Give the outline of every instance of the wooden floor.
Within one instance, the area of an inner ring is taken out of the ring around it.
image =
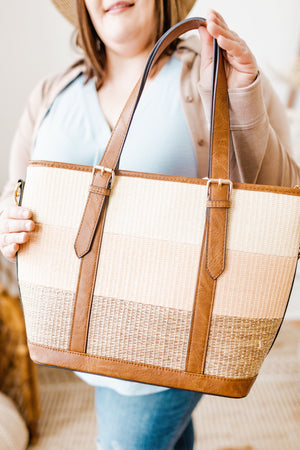
[[[244,399],[227,399],[205,395],[195,410],[194,417],[196,439],[195,450],[300,450],[300,322],[285,321],[275,345],[264,363],[262,370],[250,394]],[[69,371],[39,367],[40,389],[42,405],[42,416],[40,426],[40,438],[38,444],[28,448],[38,450],[96,450],[94,440],[96,429],[96,422],[94,410],[93,390]]]

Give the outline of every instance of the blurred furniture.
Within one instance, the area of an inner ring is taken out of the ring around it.
[[[27,448],[29,437],[29,432],[27,428],[24,420],[18,410],[14,402],[7,396],[0,391],[0,440],[1,450],[24,450]]]
[[[0,283],[0,392],[6,395],[13,401],[24,420],[29,432],[31,442],[35,441],[37,437],[37,424],[39,416],[39,404],[37,386],[37,380],[36,367],[29,358],[29,354],[26,342],[26,337],[25,326],[22,309],[19,298],[11,296],[4,287]],[[4,410],[0,410],[0,423],[3,418],[1,412]]]

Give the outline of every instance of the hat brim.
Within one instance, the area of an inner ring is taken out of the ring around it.
[[[78,27],[78,21],[76,7],[76,0],[51,0],[51,1],[57,9],[73,26]],[[179,20],[183,20],[188,14],[194,5],[197,0],[174,0],[174,7],[177,11],[176,17]],[[172,26],[177,20],[173,19]]]

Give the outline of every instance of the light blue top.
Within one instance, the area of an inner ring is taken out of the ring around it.
[[[143,94],[135,115],[120,161],[119,169],[193,177],[197,177],[197,164],[193,145],[180,99],[180,88],[181,62],[174,55],[157,75]],[[48,160],[93,166],[99,164],[111,134],[110,128],[104,116],[98,99],[94,81],[90,80],[86,85],[84,75],[80,75],[58,95],[46,115],[38,131],[32,155],[32,160]],[[144,395],[164,390],[166,388],[89,374],[77,373],[85,381],[95,386],[104,386],[112,388],[124,395]]]

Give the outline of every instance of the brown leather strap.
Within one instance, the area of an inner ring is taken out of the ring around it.
[[[108,201],[108,197],[103,197],[104,206],[99,225],[97,228],[91,251],[83,258],[81,260],[76,292],[72,326],[70,340],[69,350],[73,351],[82,352],[86,351],[87,340],[92,301],[96,279],[99,256],[101,246],[104,224]]]
[[[216,63],[213,68],[213,79],[212,102],[209,154],[209,178],[214,179],[227,180],[229,177],[229,124],[228,114],[223,114],[229,111],[227,89],[223,58],[221,58],[221,50],[214,42],[214,59]],[[225,266],[226,242],[228,215],[227,208],[207,208],[206,223],[207,223],[205,241],[206,241],[205,248],[206,258],[205,267],[212,279],[216,279],[223,273]],[[223,185],[221,182],[210,185],[210,201],[228,201],[230,194],[230,185]],[[215,54],[220,54],[218,59]]]
[[[188,352],[185,371],[196,373],[203,373],[208,341],[212,310],[216,284],[215,280],[210,276],[205,268],[205,242],[203,242],[201,252],[194,302]]]
[[[186,32],[206,25],[205,19],[199,18],[192,18],[184,21],[170,29],[158,42],[150,54],[142,80],[134,89],[129,98],[115,127],[110,140],[100,163],[101,166],[115,170],[122,152],[128,131],[141,96],[148,76],[152,66],[171,43],[182,34]],[[221,142],[225,143],[229,134],[229,129],[228,108],[223,107],[227,104],[227,87],[225,73],[221,74],[224,69],[223,64],[219,64],[219,60],[223,58],[220,50],[214,53],[214,74],[213,99],[218,105],[212,111],[216,111],[222,108],[222,123],[214,125],[211,136],[212,148],[216,150],[212,152],[212,158],[217,160],[221,159],[221,162],[213,162],[214,174],[215,178],[224,178],[223,173],[224,172],[218,168],[225,167],[224,161],[226,157],[223,150],[220,158],[217,146]],[[94,192],[89,192],[87,201],[80,226],[75,243],[75,250],[78,257],[82,257],[90,250],[103,204],[101,197]],[[108,190],[110,181],[110,175],[106,172],[102,173],[96,170],[91,184]],[[223,129],[225,123],[227,128]],[[219,120],[218,116],[215,120]]]

